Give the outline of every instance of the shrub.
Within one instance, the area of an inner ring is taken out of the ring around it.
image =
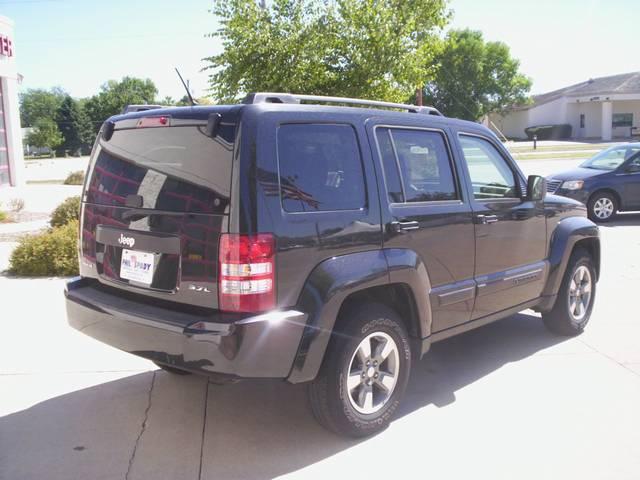
[[[24,199],[19,198],[15,198],[11,200],[10,199],[8,206],[10,210],[16,213],[18,213],[23,210],[25,206],[25,202]]]
[[[64,182],[65,185],[82,185],[84,182],[85,172],[83,171],[75,171],[77,172],[73,172],[68,175]]]
[[[0,223],[4,223],[8,221],[9,219],[8,214],[4,211],[0,210]]]
[[[77,244],[78,228],[78,220],[73,220],[65,225],[50,229],[44,233],[23,237],[18,245],[11,254],[9,271],[13,274],[27,276],[69,276],[78,274]]]
[[[78,196],[68,198],[55,209],[52,214],[50,223],[52,227],[59,227],[64,225],[73,220],[79,221],[80,203],[80,197]]]
[[[558,125],[551,125],[533,126],[525,128],[525,133],[529,140],[533,140],[533,136],[537,134],[537,140],[554,140],[570,138],[572,133],[572,126],[568,124],[560,124]]]

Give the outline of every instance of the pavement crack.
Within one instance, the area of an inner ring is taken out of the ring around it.
[[[205,391],[204,407],[203,420],[203,424],[201,441],[200,462],[199,467],[198,480],[202,480],[202,473],[203,461],[204,447],[205,437],[207,418],[207,412],[208,398],[209,388],[210,384],[208,378],[207,380]]]
[[[142,436],[147,428],[147,424],[149,412],[151,407],[152,393],[154,388],[156,376],[155,370],[152,374],[152,377],[148,394],[147,404],[146,408],[144,412],[144,417],[142,422],[140,431],[136,439],[132,453],[130,457],[127,470],[125,476],[125,480],[129,480],[135,458],[140,441]]]
[[[639,377],[640,377],[640,373],[637,372],[631,368],[629,368],[626,364],[621,362],[617,360],[611,356],[598,350],[598,349],[586,342],[581,339],[577,339],[582,343],[596,353],[604,357],[617,364],[628,371]]]

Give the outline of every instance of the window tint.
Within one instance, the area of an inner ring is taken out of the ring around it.
[[[404,202],[404,196],[402,190],[402,185],[400,180],[396,158],[393,147],[389,128],[380,128],[376,130],[376,134],[380,151],[384,172],[386,186],[389,202],[394,203],[400,203]]]
[[[103,205],[125,206],[127,197],[131,195],[138,195],[142,197],[142,208],[146,208],[179,212],[200,213],[222,213],[228,204],[228,197],[221,196],[215,191],[177,177],[167,175],[156,170],[126,161],[111,155],[105,149],[98,147],[98,153],[93,170],[92,176],[86,191],[88,202]]]
[[[601,152],[595,156],[583,163],[580,167],[606,170],[614,170],[640,151],[640,148],[632,146],[623,146],[619,147],[612,147]]]
[[[477,137],[465,136],[460,136],[460,141],[469,171],[473,188],[474,196],[477,200],[500,198],[517,198],[518,194],[514,175],[506,161],[499,152],[489,141]]]
[[[634,149],[633,155],[631,155],[627,158],[631,159],[632,156],[633,158],[629,163],[629,165],[640,166],[640,154],[637,152],[640,152],[640,149]]]
[[[290,212],[358,209],[365,207],[365,186],[361,159],[355,132],[352,127],[346,125],[291,124],[280,126],[278,133],[278,150],[280,185],[280,193],[284,210]]]
[[[214,139],[204,133],[204,126],[198,127],[143,128],[116,130],[109,141],[100,140],[91,160],[90,176],[86,193],[88,202],[102,205],[125,206],[128,196],[142,196],[142,208],[194,213],[223,213],[228,205],[231,183],[231,171],[233,156],[233,139],[236,127],[232,127],[231,136],[226,138],[218,134]]]
[[[383,159],[387,181],[394,174],[387,174],[387,170],[400,169],[405,202],[441,201],[458,199],[457,191],[447,148],[442,134],[428,131],[394,128],[389,130],[390,137],[394,147],[397,163],[393,167],[389,158]],[[389,190],[389,195],[392,200],[396,195],[395,191]],[[379,141],[386,132],[383,129],[379,134]]]

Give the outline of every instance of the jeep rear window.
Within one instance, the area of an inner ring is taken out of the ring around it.
[[[283,207],[286,212],[300,212],[362,209],[365,205],[366,194],[361,156],[355,131],[352,126],[335,124],[287,124],[280,126],[277,136],[280,192]]]
[[[444,136],[441,132],[415,129],[395,128],[376,128],[376,135],[380,149],[389,201],[393,203],[402,203],[442,201],[447,201],[459,199],[453,167]]]
[[[93,155],[90,170],[90,179],[86,188],[86,201],[93,204],[120,206],[135,206],[140,208],[191,213],[223,213],[228,205],[230,192],[233,144],[219,136],[212,138],[207,136],[203,127],[186,126],[182,127],[151,128],[116,130],[108,142],[101,138]],[[233,140],[233,135],[224,135],[226,139]]]

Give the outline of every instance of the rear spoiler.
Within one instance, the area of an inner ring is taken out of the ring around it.
[[[135,112],[145,111],[155,109],[166,108],[169,106],[165,105],[142,104],[135,104],[131,105],[126,105],[121,113],[124,114]]]

